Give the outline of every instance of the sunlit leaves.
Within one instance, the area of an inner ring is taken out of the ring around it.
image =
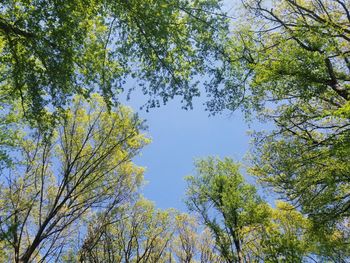
[[[269,212],[267,204],[257,195],[255,187],[246,183],[239,171],[239,165],[228,158],[221,160],[217,158],[210,158],[201,160],[196,163],[197,172],[197,176],[190,176],[186,178],[188,183],[187,196],[187,204],[190,210],[198,214],[206,227],[211,231],[215,238],[217,247],[225,260],[243,262],[245,253],[250,253],[243,250],[248,234],[245,230],[260,226],[268,217]]]
[[[21,161],[8,168],[4,176],[1,180],[2,186],[0,197],[1,201],[9,200],[1,208],[0,212],[1,220],[1,233],[6,235],[5,242],[10,247],[5,253],[15,252],[14,261],[26,261],[39,257],[48,258],[57,256],[57,251],[67,247],[82,227],[85,220],[98,211],[109,211],[116,206],[129,202],[142,181],[144,169],[133,164],[130,160],[150,141],[146,136],[141,134],[142,122],[132,113],[130,109],[122,106],[109,111],[102,97],[94,94],[89,102],[78,96],[74,98],[72,106],[64,112],[64,117],[54,129],[49,137],[45,136],[38,130],[28,130],[27,134],[18,145]],[[80,227],[76,225],[79,221]]]

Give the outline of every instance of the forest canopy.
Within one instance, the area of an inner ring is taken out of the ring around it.
[[[149,96],[148,107],[154,107],[177,95],[182,96],[185,108],[190,106],[192,97],[199,94],[195,76],[208,73],[215,58],[222,52],[221,41],[228,29],[224,14],[221,10],[222,1],[199,1],[167,0],[155,1],[151,0],[141,1],[127,0],[109,1],[84,1],[80,0],[66,1],[24,1],[4,0],[0,10],[0,20],[1,88],[3,95],[7,100],[20,99],[24,111],[28,118],[40,119],[46,106],[54,107],[58,109],[64,106],[72,95],[77,94],[89,97],[92,92],[99,92],[109,106],[119,100],[118,96],[126,87],[126,81],[132,78],[137,79],[143,92]]]
[[[244,0],[231,3],[218,0],[119,0],[113,1],[53,0],[47,1],[3,0],[0,9],[0,262],[139,262],[229,263],[260,262],[350,262],[350,2],[341,0]],[[133,160],[150,141],[145,122],[133,110],[120,104],[122,93],[132,99],[133,89],[147,95],[146,110],[180,96],[182,104],[178,107],[191,108],[194,97],[207,95],[206,108],[212,114],[242,110],[247,122],[256,120],[271,127],[265,131],[252,131],[252,147],[247,162],[239,163],[230,158],[204,157],[194,162],[195,172],[185,178],[187,184],[185,200],[189,213],[170,209],[161,210],[142,195],[144,168],[136,165]],[[261,193],[264,188],[271,194],[266,197]],[[137,86],[130,85],[136,80]]]

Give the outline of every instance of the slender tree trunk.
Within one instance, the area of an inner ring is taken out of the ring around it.
[[[238,260],[239,263],[244,263],[243,257],[242,253],[239,239],[234,239],[234,243],[236,248]]]

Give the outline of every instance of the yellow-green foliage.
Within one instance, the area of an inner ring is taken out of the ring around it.
[[[49,136],[42,134],[40,130],[28,130],[27,134],[23,136],[19,145],[20,162],[8,168],[8,172],[2,181],[0,196],[1,209],[0,216],[5,219],[1,224],[6,247],[4,251],[5,255],[12,255],[17,248],[17,257],[13,260],[37,260],[47,252],[54,253],[54,248],[59,245],[66,246],[71,245],[79,230],[84,226],[84,222],[96,212],[106,211],[130,201],[142,182],[144,169],[133,164],[131,158],[138,154],[141,148],[151,141],[142,132],[142,122],[135,116],[129,108],[122,106],[109,110],[101,96],[94,94],[88,102],[81,96],[75,97],[70,108],[65,110],[62,118],[56,126],[52,127]]]

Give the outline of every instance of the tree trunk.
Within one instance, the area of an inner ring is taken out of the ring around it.
[[[238,260],[239,263],[244,263],[243,257],[242,253],[239,239],[234,239],[234,243],[236,248]]]

